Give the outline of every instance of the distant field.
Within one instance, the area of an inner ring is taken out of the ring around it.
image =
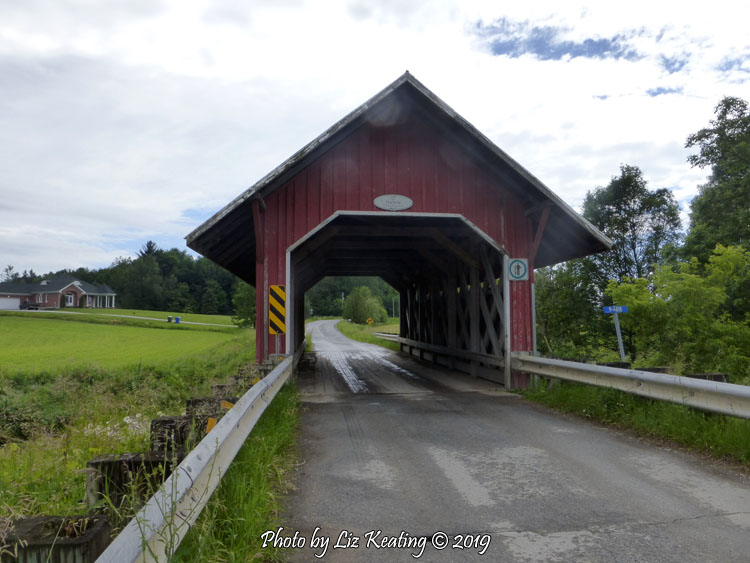
[[[208,315],[192,313],[170,312],[142,310],[126,309],[93,309],[92,312],[99,314],[112,314],[138,316],[162,319],[167,320],[167,316],[175,317],[179,315],[182,321],[198,322],[220,324],[233,325],[230,315]]]
[[[0,372],[29,371],[47,371],[82,365],[95,365],[106,368],[122,367],[142,362],[151,364],[168,362],[185,356],[187,351],[192,354],[198,354],[218,344],[233,339],[233,333],[195,330],[156,330],[146,327],[122,325],[105,325],[82,322],[71,322],[60,319],[36,317],[31,314],[27,316],[0,316]]]
[[[392,334],[398,334],[399,330],[399,322],[398,318],[389,318],[386,323],[382,323],[370,325],[361,325],[342,320],[336,325],[338,330],[343,334],[349,338],[361,342],[375,344],[387,348],[395,350],[399,350],[399,344],[395,342],[377,337],[374,333],[378,332]]]
[[[169,312],[131,309],[94,309],[72,308],[65,308],[57,310],[39,311],[22,311],[2,312],[5,314],[22,315],[71,314],[92,316],[99,317],[104,316],[121,315],[134,318],[138,317],[156,319],[167,321],[168,315],[174,318],[178,316],[184,321],[217,324],[233,326],[231,316],[227,315],[207,315],[192,313]]]

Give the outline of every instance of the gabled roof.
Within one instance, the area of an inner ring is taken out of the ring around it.
[[[400,106],[419,112],[430,119],[464,148],[476,154],[494,175],[502,179],[503,186],[512,191],[527,205],[527,214],[538,213],[545,207],[550,207],[549,220],[537,254],[536,267],[548,265],[610,249],[612,244],[609,239],[547,187],[433,93],[407,71],[394,82],[339,121],[225,206],[186,237],[188,246],[241,277],[254,263],[255,244],[253,228],[245,228],[242,233],[237,233],[237,224],[252,225],[250,202],[256,195],[264,196],[277,188],[370,119]],[[240,255],[235,252],[232,260],[226,259],[217,251],[220,241],[231,232],[234,246],[243,245],[248,248]]]
[[[28,294],[39,293],[59,293],[74,284],[78,286],[84,294],[91,295],[117,295],[107,284],[97,285],[82,281],[67,273],[61,273],[43,282],[33,284],[18,282],[8,282],[0,283],[0,293],[7,293]]]
[[[33,293],[33,288],[36,287],[36,284],[29,284],[21,282],[14,281],[10,282],[4,282],[0,283],[0,293],[9,294],[15,294],[24,295],[28,294]]]

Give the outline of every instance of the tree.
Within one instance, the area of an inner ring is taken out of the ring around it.
[[[711,174],[706,184],[700,187],[699,193],[691,203],[690,228],[683,251],[686,257],[696,256],[702,263],[706,261],[717,244],[748,246],[750,239],[750,109],[746,101],[735,97],[724,97],[715,109],[716,118],[710,122],[710,126],[687,137],[686,148],[697,148],[699,153],[688,156],[688,161],[692,166],[711,167]]]
[[[744,319],[734,320],[725,311],[731,304],[730,292],[736,291],[736,284],[750,272],[750,253],[739,247],[718,247],[703,269],[696,258],[675,266],[659,265],[651,277],[610,283],[607,291],[617,303],[627,303],[629,312],[620,318],[622,327],[634,333],[638,351],[631,349],[631,357],[649,365],[667,365],[678,371],[720,371],[729,374],[736,380],[750,376],[750,326]]]
[[[599,254],[589,258],[596,267],[592,272],[600,289],[604,290],[609,279],[622,280],[626,278],[641,278],[653,272],[653,265],[659,261],[661,253],[668,245],[678,245],[680,223],[678,206],[672,193],[666,188],[649,191],[640,168],[621,164],[619,176],[613,177],[608,186],[599,188],[587,194],[583,204],[583,215],[614,242],[612,251]]]
[[[256,318],[256,292],[255,288],[245,282],[241,281],[237,283],[232,300],[234,308],[234,314],[231,319],[235,324],[241,327],[246,327],[255,326]]]
[[[147,256],[151,256],[157,254],[160,250],[157,245],[154,241],[148,240],[138,252],[139,257]]]
[[[166,307],[168,311],[173,311],[187,313],[195,312],[196,308],[195,301],[190,293],[190,289],[187,283],[178,281],[174,275],[170,275],[164,282],[164,291],[166,302]]]
[[[655,263],[661,262],[667,249],[676,246],[679,240],[679,210],[672,193],[665,189],[649,191],[640,168],[622,164],[619,176],[614,177],[606,187],[600,187],[587,194],[583,206],[583,215],[613,241],[613,250],[536,272],[537,330],[538,348],[545,353],[571,358],[609,360],[611,351],[615,349],[612,319],[602,314],[601,306],[612,303],[612,295],[605,293],[609,280],[636,279],[651,275]],[[634,333],[626,328],[622,331],[629,350],[635,351]]]
[[[219,284],[215,279],[209,279],[206,284],[201,300],[201,308],[200,312],[203,314],[219,314],[223,304],[226,299],[226,294]]]
[[[369,318],[376,322],[384,322],[387,318],[387,314],[379,298],[373,295],[368,286],[362,286],[353,290],[346,298],[344,304],[343,313],[344,317],[350,319],[354,322],[360,324],[366,324]]]
[[[588,360],[593,359],[610,359],[602,356],[606,351],[615,349],[614,333],[608,329],[608,323],[599,306],[599,292],[590,273],[593,264],[586,260],[573,260],[558,266],[537,270],[534,277],[535,281],[538,349],[544,354],[570,359]]]
[[[2,281],[7,282],[15,280],[19,277],[18,273],[14,271],[14,266],[8,264],[3,270],[3,276]]]
[[[124,280],[125,286],[122,290],[122,305],[129,308],[139,308],[151,310],[159,310],[164,308],[164,296],[163,279],[154,255],[145,255],[127,264]]]

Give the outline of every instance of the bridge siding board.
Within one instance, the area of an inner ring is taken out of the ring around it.
[[[524,205],[495,178],[490,176],[475,157],[446,142],[433,125],[413,118],[400,125],[392,127],[377,127],[371,124],[364,125],[266,197],[266,249],[274,259],[268,266],[268,284],[286,284],[286,249],[338,210],[376,211],[373,198],[386,193],[398,193],[409,197],[415,202],[409,212],[436,213],[460,213],[509,251],[512,257],[525,257],[533,240],[531,219],[524,216]],[[529,350],[531,343],[530,302],[530,282],[513,282],[511,286],[512,350]],[[258,287],[263,288],[263,268],[259,272]],[[259,326],[266,326],[264,318],[259,320]],[[259,357],[263,357],[263,349],[258,349]]]

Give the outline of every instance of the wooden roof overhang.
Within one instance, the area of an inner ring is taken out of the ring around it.
[[[228,204],[187,236],[187,245],[251,284],[255,285],[255,230],[253,224],[252,199],[260,200],[283,184],[367,122],[385,124],[398,121],[404,115],[414,113],[434,124],[446,138],[473,155],[502,186],[512,192],[523,202],[526,214],[537,225],[546,214],[546,226],[539,241],[534,266],[541,267],[611,249],[612,242],[535,177],[436,96],[407,71],[389,86],[334,125]]]

